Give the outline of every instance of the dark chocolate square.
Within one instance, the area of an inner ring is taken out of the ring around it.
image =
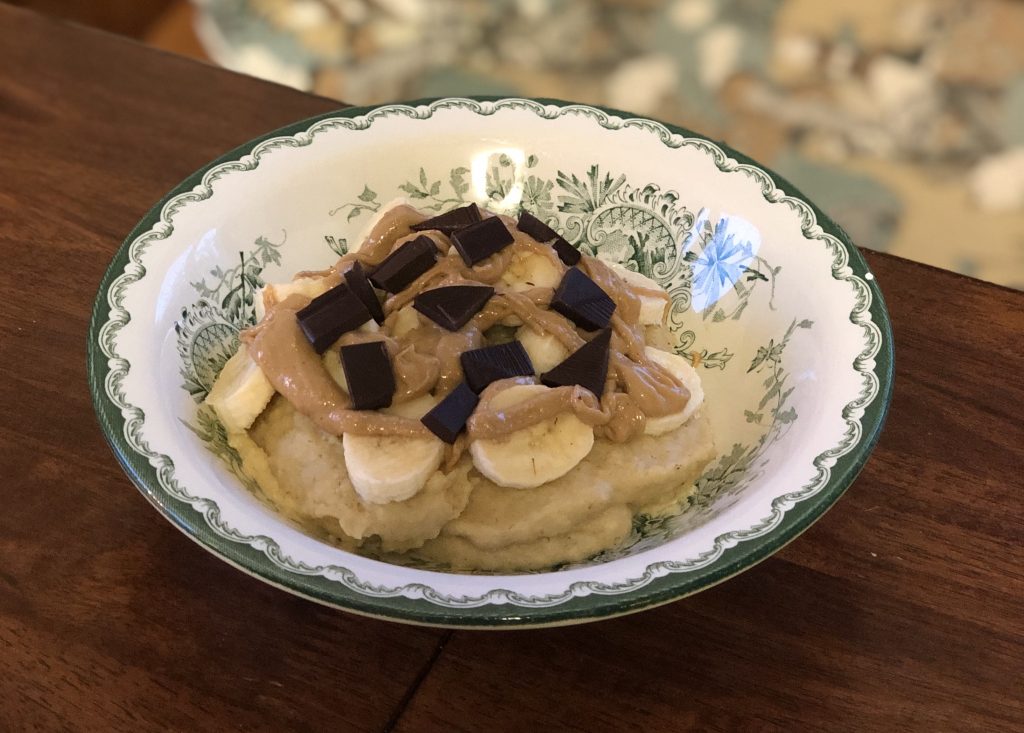
[[[551,301],[551,308],[570,320],[582,329],[591,331],[601,329],[607,326],[616,307],[614,302],[602,288],[579,269],[574,267],[567,270]]]
[[[535,371],[526,350],[518,340],[506,343],[467,351],[462,354],[460,358],[466,382],[473,391],[479,393],[491,383],[498,380],[518,376],[533,376]]]
[[[489,286],[461,285],[452,285],[433,289],[422,292],[414,298],[413,307],[439,325],[450,331],[458,331],[484,306],[494,293],[494,288]]]
[[[489,217],[477,223],[456,231],[451,236],[451,241],[465,262],[471,266],[502,250],[514,241],[514,237],[499,217]]]
[[[406,242],[388,256],[369,276],[369,280],[377,287],[390,293],[397,293],[403,290],[419,277],[435,265],[438,251],[432,239],[424,234]]]
[[[357,328],[372,318],[364,303],[351,290],[346,284],[342,283],[312,300],[307,306],[296,313],[299,326],[314,349],[321,354],[343,334]]]
[[[349,288],[364,304],[376,323],[382,324],[384,320],[384,313],[380,302],[374,289],[369,281],[365,270],[360,262],[356,261],[350,269],[344,273],[345,281]]]
[[[549,371],[540,376],[541,383],[550,387],[579,385],[589,390],[600,400],[604,390],[608,372],[610,340],[613,331],[607,327]]]
[[[524,209],[520,213],[517,223],[518,229],[531,237],[539,243],[550,243],[564,264],[570,267],[577,265],[582,256],[578,250],[549,226],[537,217]]]
[[[449,236],[455,231],[462,229],[480,221],[482,217],[478,207],[474,202],[466,206],[460,207],[438,215],[417,224],[412,225],[411,230],[419,231],[437,230]]]
[[[364,410],[378,409],[390,406],[395,389],[395,380],[390,359],[384,341],[372,341],[344,346],[339,351],[353,409]]]
[[[421,418],[421,422],[439,438],[449,444],[454,443],[458,435],[475,409],[479,401],[479,397],[465,382],[461,382],[455,389],[425,415]]]

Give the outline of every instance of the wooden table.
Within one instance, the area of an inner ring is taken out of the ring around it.
[[[101,275],[123,236],[159,196],[207,160],[263,131],[336,106],[329,102],[0,5],[0,486],[0,730],[387,730],[410,731],[489,730],[939,730],[1020,731],[1024,726],[1024,500],[1024,294],[880,254],[867,254],[888,298],[897,341],[897,380],[890,418],[879,447],[848,495],[802,537],[759,567],[699,595],[645,613],[582,627],[520,632],[448,632],[368,620],[315,605],[266,586],[201,550],[158,516],[117,467],[94,418],[85,378],[85,340],[90,308]]]

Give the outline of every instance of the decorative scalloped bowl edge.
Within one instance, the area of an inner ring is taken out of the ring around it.
[[[272,584],[320,602],[365,614],[408,622],[452,626],[530,626],[580,622],[640,610],[707,588],[760,561],[799,534],[835,502],[861,469],[880,434],[891,395],[893,359],[891,330],[878,285],[845,233],[785,181],[736,152],[682,128],[612,110],[551,100],[480,98],[419,100],[411,103],[349,109],[296,123],[246,144],[197,171],[156,205],[125,240],[105,275],[98,294],[89,334],[89,380],[97,415],[118,460],[144,495],[169,519],[196,542],[232,564]],[[391,586],[368,582],[343,565],[308,565],[286,555],[271,536],[241,534],[223,520],[217,503],[196,495],[177,482],[172,459],[152,449],[143,434],[144,411],[129,402],[123,384],[131,366],[118,350],[118,334],[131,318],[123,306],[126,291],[147,276],[142,260],[148,248],[172,236],[175,216],[190,204],[211,198],[216,182],[231,173],[253,171],[273,150],[309,146],[317,136],[333,129],[366,130],[378,120],[396,116],[424,121],[440,110],[453,109],[487,117],[505,109],[527,110],[542,118],[583,117],[608,130],[637,129],[656,136],[666,148],[694,147],[712,158],[719,171],[754,178],[766,203],[789,207],[800,220],[804,238],[821,242],[832,256],[831,277],[849,284],[857,295],[849,319],[863,330],[863,348],[853,364],[863,383],[860,394],[845,406],[843,414],[847,427],[843,440],[814,458],[815,475],[809,482],[772,500],[770,514],[748,528],[717,535],[712,548],[685,561],[663,560],[649,564],[642,573],[618,582],[575,582],[556,593],[532,595],[495,587],[474,596],[439,593],[431,584],[432,572],[413,570],[422,581]]]

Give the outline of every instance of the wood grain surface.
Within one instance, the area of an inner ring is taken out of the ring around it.
[[[153,203],[197,167],[251,137],[337,104],[146,49],[142,45],[0,6],[0,392],[0,473],[4,503],[0,515],[0,731],[81,731],[378,730],[386,724],[436,648],[442,633],[366,620],[317,606],[268,586],[213,558],[163,520],[123,476],[94,419],[86,382],[85,347],[88,319],[100,278],[121,239]]]
[[[887,297],[895,328],[897,376],[891,413],[880,444],[857,481],[840,502],[786,549],[740,576],[690,598],[639,614],[588,626],[508,634],[454,635],[401,719],[400,731],[473,730],[483,718],[491,730],[524,731],[552,727],[586,732],[636,730],[1021,731],[1024,727],[1024,574],[1022,488],[1024,472],[1024,383],[1024,295],[954,274],[882,255],[868,257]]]
[[[754,569],[704,593],[645,613],[582,627],[518,632],[444,632],[373,621],[316,606],[258,582],[202,551],[156,514],[118,468],[94,419],[85,377],[85,341],[90,308],[100,277],[123,236],[162,194],[207,160],[268,129],[333,108],[333,103],[0,5],[0,467],[0,730],[402,730],[724,730],[1021,730],[1024,725],[1024,552],[1024,420],[1024,294],[882,255],[868,256],[892,310],[897,346],[896,396],[881,444],[850,492],[806,534]]]

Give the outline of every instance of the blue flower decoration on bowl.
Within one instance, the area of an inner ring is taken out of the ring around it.
[[[692,303],[696,311],[703,312],[712,306],[742,279],[761,245],[761,233],[749,222],[737,216],[721,216],[711,231],[707,209],[702,209],[689,236],[683,246],[684,256],[692,262]],[[694,244],[707,235],[699,256],[693,250]]]

